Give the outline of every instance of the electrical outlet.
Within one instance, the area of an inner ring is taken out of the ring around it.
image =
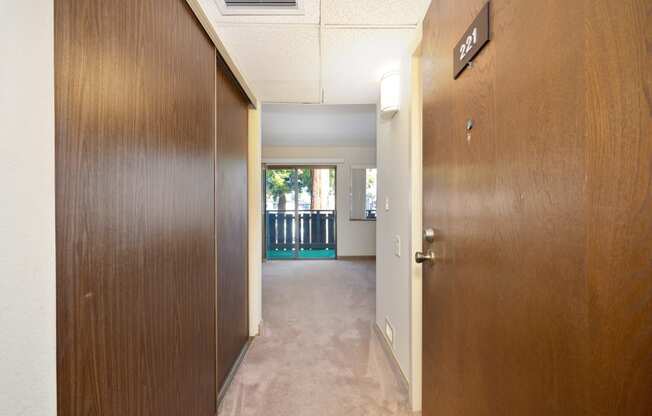
[[[391,324],[390,323],[388,318],[386,318],[385,321],[385,334],[388,341],[391,346],[394,347],[394,330]]]
[[[394,238],[394,253],[396,257],[400,257],[401,255],[401,239],[399,235],[396,235]]]

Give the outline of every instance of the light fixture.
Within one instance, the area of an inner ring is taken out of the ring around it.
[[[400,105],[400,73],[396,71],[385,74],[382,78],[380,84],[380,110],[382,114],[392,116],[399,111]]]

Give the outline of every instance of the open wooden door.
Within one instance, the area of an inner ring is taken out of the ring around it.
[[[432,242],[424,241],[423,253],[433,252],[435,260],[423,262],[423,416],[466,415],[652,415],[652,137],[651,4],[649,0],[533,1],[494,0],[491,4],[491,41],[458,80],[453,79],[453,48],[484,5],[484,0],[433,0],[424,23],[422,50],[423,100],[423,225],[435,229]],[[467,120],[474,121],[470,134],[466,131]]]

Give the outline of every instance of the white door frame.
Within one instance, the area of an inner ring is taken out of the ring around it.
[[[249,315],[249,335],[252,337],[260,335],[262,320],[262,234],[263,229],[262,212],[263,201],[262,194],[262,143],[261,120],[261,106],[257,104],[256,108],[250,108],[248,116],[248,241]]]
[[[423,109],[421,67],[421,50],[422,28],[419,23],[411,49],[411,74],[410,130],[411,208],[412,223],[411,236],[411,252],[412,258],[416,251],[420,251],[422,246],[422,146],[423,142],[422,129],[422,115]],[[410,383],[409,394],[412,411],[421,411],[422,401],[422,267],[411,260],[410,277],[410,330],[411,334],[410,347]]]

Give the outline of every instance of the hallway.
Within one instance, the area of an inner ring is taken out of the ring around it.
[[[652,0],[52,0],[0,2],[0,190],[0,416],[652,416],[652,70]]]
[[[409,415],[408,394],[385,352],[373,327],[375,308],[375,265],[373,261],[276,261],[263,264],[263,314],[265,318],[263,334],[255,339],[220,407],[220,416],[259,416],[402,415]]]

